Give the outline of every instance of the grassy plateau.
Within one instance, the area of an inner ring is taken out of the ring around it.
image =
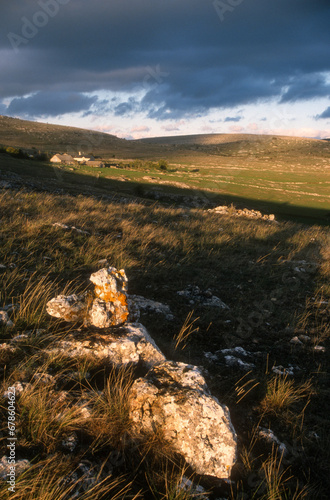
[[[4,392],[19,381],[24,389],[16,395],[16,459],[27,459],[33,465],[17,477],[15,494],[9,491],[6,482],[0,482],[0,495],[2,499],[51,500],[146,499],[183,500],[198,498],[242,500],[327,499],[330,487],[329,394],[330,305],[329,160],[330,144],[326,141],[261,136],[206,136],[125,141],[110,137],[111,144],[98,149],[107,167],[100,169],[75,165],[55,167],[47,162],[16,158],[4,152],[0,155],[1,182],[0,187],[0,308],[8,307],[14,327],[0,327],[0,367],[1,457],[8,454],[7,400]],[[85,290],[91,273],[104,266],[103,258],[113,267],[124,268],[128,277],[128,291],[169,305],[175,319],[168,319],[156,313],[142,313],[141,320],[167,358],[201,366],[212,394],[228,406],[238,438],[238,459],[229,482],[194,476],[182,459],[172,453],[161,435],[155,434],[137,440],[128,417],[127,394],[135,374],[132,368],[117,370],[104,359],[70,359],[46,352],[53,342],[66,337],[74,327],[48,316],[44,307],[53,296]],[[65,130],[56,130],[64,142],[60,149],[55,132],[16,120],[13,125],[27,128],[20,135],[6,124],[0,140],[3,145],[57,152],[75,151],[82,140],[75,128],[69,130],[65,145]],[[236,217],[233,205],[225,216],[206,210],[223,203],[275,213],[277,221]],[[229,364],[221,350],[241,347],[247,352],[241,363]],[[180,487],[184,475],[205,488],[205,494]],[[220,298],[229,309],[206,306],[202,300],[210,294]],[[194,301],[176,292],[199,289]],[[86,231],[65,230],[53,224],[60,223]],[[40,140],[41,129],[47,134]]]

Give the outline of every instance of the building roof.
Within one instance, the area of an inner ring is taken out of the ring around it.
[[[92,155],[88,155],[80,154],[74,157],[75,160],[92,160],[93,162],[94,158]]]
[[[51,162],[55,158],[59,159],[61,161],[68,161],[72,162],[73,161],[73,157],[71,155],[67,154],[56,154],[51,158]]]

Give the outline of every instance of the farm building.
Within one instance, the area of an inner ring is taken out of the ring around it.
[[[72,156],[68,154],[55,154],[50,160],[50,162],[55,163],[67,164],[71,164],[74,163],[74,160]]]
[[[105,165],[102,161],[96,160],[90,160],[92,161],[87,161],[86,160],[85,165],[99,168],[104,168],[105,166]]]
[[[80,163],[84,163],[89,161],[93,161],[96,159],[91,155],[84,155],[80,153],[79,154],[79,155],[74,157],[74,160]]]

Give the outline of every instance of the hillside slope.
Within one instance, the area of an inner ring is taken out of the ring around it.
[[[35,148],[43,151],[66,152],[91,151],[99,153],[97,154],[105,153],[110,154],[113,150],[124,149],[127,145],[127,141],[109,134],[77,128],[23,120],[4,116],[0,116],[0,143],[4,145],[23,148]]]

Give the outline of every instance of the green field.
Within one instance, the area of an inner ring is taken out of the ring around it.
[[[90,152],[102,159],[108,167],[100,169],[81,165],[56,167],[51,164],[19,160],[15,161],[7,155],[0,155],[0,170],[15,172],[19,175],[38,177],[63,183],[63,188],[79,189],[83,186],[105,192],[112,191],[158,199],[179,202],[185,197],[195,198],[200,205],[233,204],[240,208],[255,208],[285,218],[300,217],[306,222],[309,218],[326,224],[329,220],[330,204],[330,141],[289,137],[234,134],[220,134],[165,137],[132,141],[125,140],[109,135],[86,130],[51,125],[1,117],[0,124],[0,144],[18,147],[34,147],[50,155],[60,152],[76,153],[83,149],[85,153]],[[158,160],[165,160],[168,166],[166,171],[157,167]]]

